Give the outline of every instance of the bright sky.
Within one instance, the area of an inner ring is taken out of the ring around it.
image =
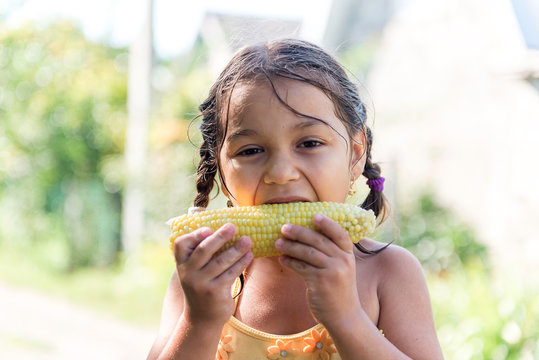
[[[315,42],[320,40],[324,30],[331,0],[272,0],[264,1],[240,0],[154,0],[154,36],[156,52],[162,57],[171,57],[187,49],[193,44],[205,11],[214,11],[238,14],[303,20],[302,37]],[[70,19],[79,24],[90,39],[107,41],[110,45],[126,46],[138,32],[145,12],[147,0],[0,0],[0,13],[7,12],[8,16],[7,21],[10,26],[18,26],[28,20],[36,20],[40,22],[47,22],[62,19]]]

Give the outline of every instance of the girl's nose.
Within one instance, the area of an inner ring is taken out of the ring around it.
[[[294,181],[298,179],[300,173],[294,161],[290,157],[283,154],[276,154],[271,156],[268,160],[266,165],[266,169],[264,175],[264,182],[267,184],[286,184],[287,182]]]

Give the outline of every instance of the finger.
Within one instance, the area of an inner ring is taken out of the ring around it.
[[[176,238],[174,242],[174,253],[175,259],[178,264],[184,263],[190,256],[195,248],[205,239],[210,236],[212,232],[210,228],[205,227],[196,230],[189,234]]]
[[[330,218],[322,214],[316,214],[313,218],[313,222],[319,231],[328,238],[332,240],[338,247],[347,252],[353,252],[353,244],[347,232],[336,222]]]
[[[279,256],[279,261],[282,265],[291,269],[295,271],[306,279],[311,278],[309,277],[315,276],[319,269],[301,260],[285,255]],[[315,272],[313,275],[313,271]]]
[[[227,223],[205,239],[196,246],[191,255],[186,261],[186,265],[195,269],[201,269],[226,242],[232,240],[237,231],[235,226],[233,224]]]
[[[231,284],[249,265],[252,261],[254,257],[253,253],[251,251],[247,251],[242,257],[226,270],[213,280],[216,283]]]
[[[328,256],[317,249],[313,247],[300,242],[281,238],[275,242],[275,247],[285,255],[292,258],[303,261],[305,263],[317,268],[324,268],[326,265]]]
[[[326,236],[315,230],[300,226],[291,224],[285,224],[281,229],[281,233],[288,239],[300,242],[316,249],[329,257],[335,250],[335,245],[329,238],[328,240]]]
[[[252,244],[252,240],[246,236],[242,236],[233,246],[212,259],[201,270],[205,272],[207,276],[211,279],[216,278],[228,269],[244,256],[251,248]]]

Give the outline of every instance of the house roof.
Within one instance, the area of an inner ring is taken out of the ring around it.
[[[209,44],[219,42],[220,46],[226,45],[232,53],[243,46],[278,38],[289,37],[298,37],[301,27],[301,20],[287,19],[265,18],[209,12],[205,15],[200,32],[200,37]]]

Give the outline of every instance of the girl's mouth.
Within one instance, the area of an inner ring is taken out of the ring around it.
[[[310,202],[310,200],[300,197],[280,197],[276,198],[272,198],[265,202],[267,204],[278,204],[282,203],[301,202]]]

